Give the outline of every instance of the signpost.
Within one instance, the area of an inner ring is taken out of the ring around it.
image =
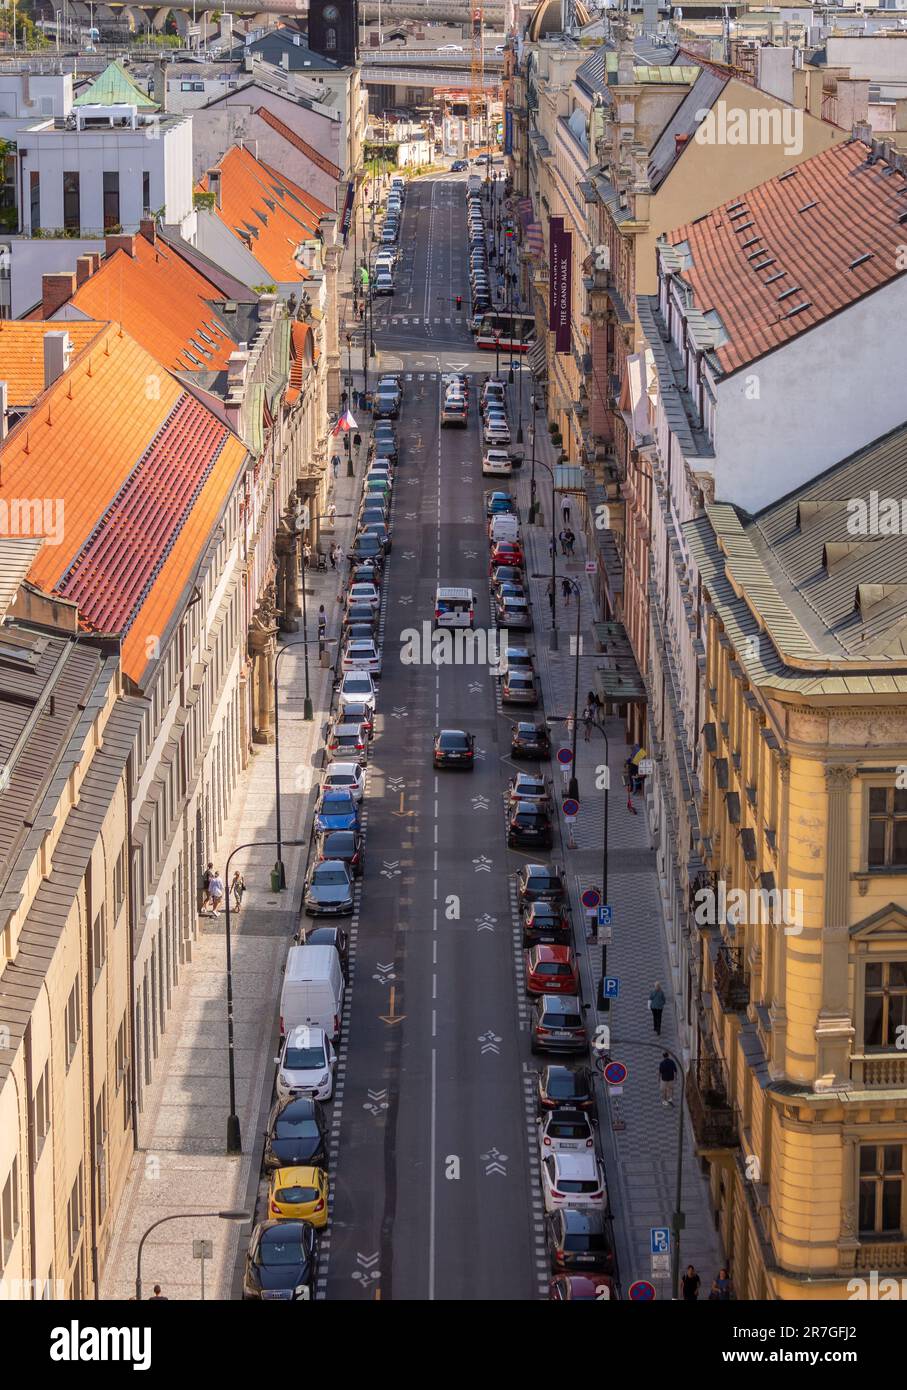
[[[620,982],[619,978],[605,976],[603,982],[603,991],[605,999],[614,1000],[619,999],[620,991]]]
[[[643,1280],[639,1280],[631,1284],[628,1293],[628,1298],[632,1301],[653,1301],[656,1296],[656,1291],[654,1285],[647,1281]]]
[[[580,804],[577,799],[569,797],[565,797],[562,803],[562,808],[565,819],[569,822],[575,821],[580,809]]]
[[[585,572],[588,574],[596,574],[598,566],[596,561],[587,560],[585,563]]]

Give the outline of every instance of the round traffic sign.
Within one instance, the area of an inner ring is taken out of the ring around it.
[[[587,909],[592,910],[597,908],[601,901],[601,895],[599,890],[595,888],[589,888],[582,893],[581,898],[582,905]]]
[[[618,1061],[609,1061],[603,1069],[604,1078],[609,1085],[622,1085],[627,1078],[628,1072],[626,1065]]]
[[[656,1296],[656,1291],[654,1286],[648,1281],[640,1280],[632,1283],[628,1291],[628,1296],[631,1301],[653,1301]]]
[[[563,814],[568,818],[572,818],[578,815],[580,807],[579,801],[575,798],[565,797],[562,803]]]
[[[569,766],[573,759],[573,754],[570,748],[564,747],[566,748],[560,748],[557,753],[557,761],[563,766]]]

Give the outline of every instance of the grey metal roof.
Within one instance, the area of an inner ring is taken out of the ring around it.
[[[647,346],[651,349],[658,378],[661,401],[669,425],[688,460],[714,458],[714,450],[707,433],[692,412],[692,403],[686,388],[686,375],[682,357],[672,341],[664,342],[659,326],[661,320],[657,296],[637,296],[637,311]]]
[[[703,113],[711,108],[727,84],[728,77],[705,67],[688,93],[679,105],[656,140],[650,153],[649,168],[649,180],[653,192],[659,188],[679,157],[676,136],[692,136],[704,117]]]
[[[44,543],[44,537],[1,537],[0,542],[0,621],[4,617],[8,609],[15,599],[19,589],[29,570],[33,561]]]

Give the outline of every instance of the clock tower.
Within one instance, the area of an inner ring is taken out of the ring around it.
[[[359,27],[358,0],[309,0],[308,23],[308,46],[313,51],[336,62],[341,67],[354,67],[358,58],[358,33]]]

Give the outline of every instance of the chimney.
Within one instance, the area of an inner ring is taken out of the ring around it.
[[[901,134],[907,131],[907,98],[900,98],[895,100],[895,127],[896,133]]]
[[[208,183],[208,190],[215,194],[215,201],[217,208],[221,208],[222,204],[221,187],[221,171],[213,168],[207,171],[206,176]]]
[[[143,218],[140,223],[140,233],[153,247],[156,243],[156,226],[154,218]]]
[[[276,309],[278,296],[274,293],[264,293],[259,298],[259,321],[262,323],[270,323],[274,322],[276,315]]]
[[[90,255],[84,255],[77,258],[76,265],[76,277],[77,287],[81,286],[91,277],[94,268],[92,263],[92,259]]]
[[[48,388],[68,369],[71,358],[72,348],[69,334],[64,331],[52,331],[45,333],[43,341],[44,355],[44,389]]]
[[[240,434],[242,412],[246,391],[246,377],[249,359],[248,349],[231,352],[227,365],[227,388],[224,402],[227,419],[230,426],[236,433]]]
[[[165,115],[167,108],[167,89],[165,65],[162,57],[157,57],[154,64],[154,101],[159,106],[159,115]]]
[[[284,52],[281,56],[280,65],[284,70],[289,70],[289,54]]]
[[[804,68],[793,69],[792,75],[793,87],[792,104],[797,110],[807,110],[807,85],[808,75]]]
[[[109,257],[122,248],[131,258],[135,259],[135,234],[117,234],[105,236],[105,255]]]
[[[58,309],[72,298],[76,288],[76,275],[72,272],[60,272],[58,273],[47,273],[42,276],[42,318],[46,320],[51,318]]]
[[[8,383],[5,381],[0,381],[0,444],[5,439],[8,432]]]
[[[810,76],[808,92],[808,111],[817,119],[821,119],[823,94],[822,83],[822,74],[814,69]]]

